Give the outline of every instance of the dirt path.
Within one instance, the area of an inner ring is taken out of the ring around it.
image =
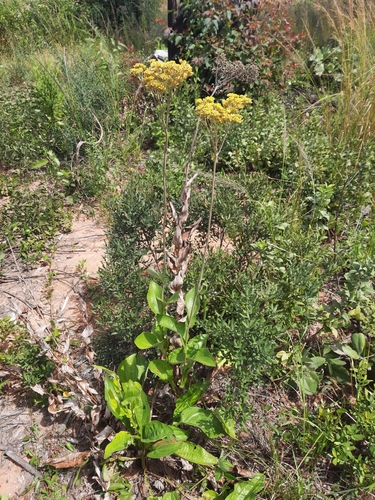
[[[74,219],[71,233],[57,235],[57,248],[52,260],[33,267],[22,265],[13,252],[9,253],[0,283],[0,319],[8,316],[25,324],[30,332],[30,337],[42,341],[56,327],[61,334],[59,338],[66,346],[61,351],[62,355],[72,339],[83,345],[83,353],[90,342],[89,337],[93,330],[90,321],[86,306],[87,280],[95,279],[104,254],[105,236],[103,227],[93,220],[82,216]],[[33,480],[34,476],[18,465],[6,455],[7,451],[28,462],[30,457],[25,455],[25,449],[30,447],[28,443],[32,440],[35,451],[46,462],[59,451],[54,440],[64,433],[64,443],[69,436],[61,426],[51,412],[30,409],[24,396],[16,397],[17,387],[8,384],[0,397],[0,494],[6,494],[11,499],[16,499]],[[68,360],[69,356],[65,351],[66,365],[70,375],[74,374],[76,361]],[[87,384],[82,374],[76,377],[83,393],[87,388]],[[0,365],[0,382],[9,375],[7,368]],[[80,360],[80,366],[85,366],[90,359],[88,349],[86,359]],[[27,498],[40,498],[31,494]]]

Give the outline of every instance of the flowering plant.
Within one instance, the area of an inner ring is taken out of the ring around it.
[[[244,108],[246,104],[251,104],[251,99],[245,96],[232,93],[228,93],[228,98],[222,101],[222,103],[215,103],[214,97],[210,96],[203,99],[196,99],[196,115],[203,119],[217,124],[232,123],[242,123],[242,116],[237,112]]]
[[[155,60],[152,60],[148,67],[141,63],[137,63],[130,71],[131,74],[140,78],[143,82],[147,91],[162,95],[165,94],[172,93],[179,88],[186,79],[193,75],[192,67],[186,61],[182,61],[178,64],[174,61],[163,62]]]

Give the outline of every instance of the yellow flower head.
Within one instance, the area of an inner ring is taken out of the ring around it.
[[[220,103],[215,103],[214,97],[207,97],[203,99],[196,99],[196,115],[206,120],[217,124],[230,123],[242,123],[242,116],[237,112],[244,108],[244,106],[253,102],[248,97],[241,95],[230,93],[227,98]]]
[[[174,61],[163,62],[155,60],[151,60],[148,67],[142,64],[138,63],[130,70],[130,73],[141,78],[147,91],[159,94],[164,94],[175,91],[188,77],[193,75],[192,67],[185,61],[181,60],[179,64]]]

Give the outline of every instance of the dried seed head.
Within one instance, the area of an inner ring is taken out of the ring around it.
[[[259,71],[257,65],[250,61],[245,65],[240,61],[236,61],[232,62],[227,60],[225,54],[219,54],[216,59],[214,70],[216,77],[216,86],[221,87],[235,80],[248,84],[253,83],[259,77]]]

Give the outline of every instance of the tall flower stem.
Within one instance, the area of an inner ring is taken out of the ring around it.
[[[168,94],[165,110],[163,114],[162,121],[164,130],[165,138],[163,154],[163,167],[162,171],[163,183],[163,217],[162,230],[163,252],[163,272],[166,272],[167,268],[167,252],[166,233],[168,212],[167,191],[167,163],[169,143],[169,132],[168,128],[169,124],[169,120],[171,101],[172,95]],[[164,294],[164,281],[163,279],[163,296]]]
[[[194,297],[193,305],[192,309],[194,310],[196,301],[197,301],[203,278],[204,270],[209,250],[209,246],[212,223],[213,208],[215,195],[215,190],[217,166],[220,155],[221,152],[229,132],[229,127],[227,127],[221,142],[219,146],[219,139],[218,126],[213,126],[210,131],[211,144],[214,152],[214,160],[213,164],[211,185],[210,194],[209,216],[208,218],[207,231],[201,266],[199,276],[196,287],[196,293]],[[186,337],[188,337],[190,326],[190,321],[186,328]],[[186,364],[186,351],[184,354],[184,360]]]

